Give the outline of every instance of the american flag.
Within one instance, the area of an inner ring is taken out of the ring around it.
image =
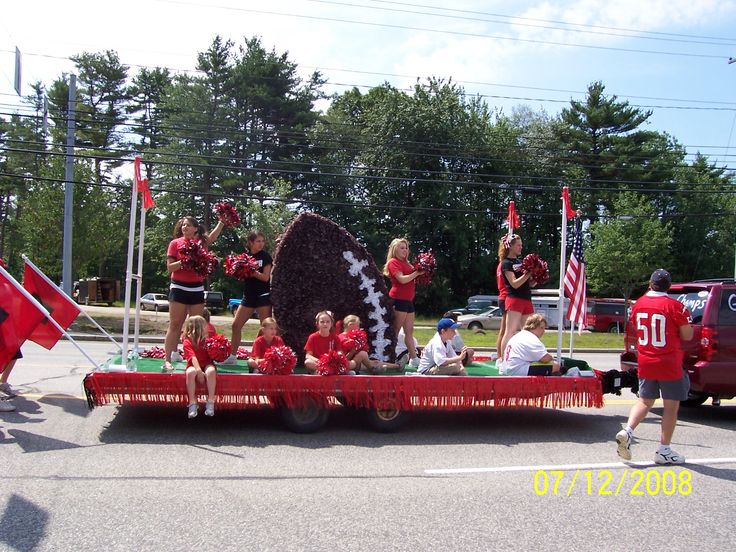
[[[567,320],[574,321],[578,324],[578,331],[581,333],[586,324],[586,284],[585,261],[582,244],[582,221],[579,216],[575,222],[575,235],[573,249],[564,278],[565,295],[570,301],[567,313]]]

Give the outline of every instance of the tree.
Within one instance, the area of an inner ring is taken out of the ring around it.
[[[632,193],[622,193],[614,200],[613,211],[603,220],[594,223],[590,225],[591,245],[586,254],[586,270],[589,287],[593,293],[608,294],[617,293],[628,301],[634,292],[644,286],[653,270],[660,267],[667,267],[670,259],[668,252],[672,239],[672,229],[670,224],[662,222],[648,200],[643,196]]]

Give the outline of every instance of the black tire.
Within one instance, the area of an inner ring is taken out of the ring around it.
[[[372,429],[378,432],[385,433],[389,433],[397,431],[403,427],[407,422],[409,418],[409,414],[405,411],[397,409],[394,401],[389,400],[375,409],[366,410],[367,420]]]
[[[316,402],[310,398],[306,398],[303,407],[290,408],[283,405],[280,410],[282,420],[289,430],[296,433],[313,433],[319,430],[326,424],[329,414],[328,410],[318,406]]]
[[[608,333],[621,333],[621,332],[618,325],[616,324],[610,324],[607,330]]]
[[[681,405],[685,407],[699,407],[709,398],[708,394],[694,392],[690,392],[687,400],[681,401]]]
[[[468,329],[473,330],[478,330],[483,329],[483,327],[481,323],[476,321],[469,323],[468,328]]]

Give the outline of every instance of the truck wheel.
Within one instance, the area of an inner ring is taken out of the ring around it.
[[[610,324],[608,328],[608,333],[621,333],[617,324]]]
[[[685,407],[699,407],[708,399],[709,395],[704,393],[690,392],[687,400],[681,401],[681,405]]]
[[[482,329],[482,324],[478,322],[471,322],[468,326],[469,329],[472,330],[478,330]]]
[[[369,425],[376,431],[383,433],[389,433],[397,431],[407,423],[409,416],[407,412],[397,408],[395,401],[390,399],[379,404],[377,408],[366,410]]]
[[[298,407],[290,408],[285,406],[281,407],[280,411],[283,422],[290,430],[296,433],[314,433],[323,427],[326,423],[328,419],[329,413],[326,409],[319,407],[315,401],[310,398],[306,398],[304,404]]]

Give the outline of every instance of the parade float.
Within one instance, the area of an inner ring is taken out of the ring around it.
[[[404,369],[379,375],[310,375],[302,369],[304,343],[314,328],[314,313],[329,308],[338,320],[349,314],[359,315],[367,333],[371,358],[387,362],[394,361],[396,335],[392,330],[393,313],[383,275],[366,249],[346,230],[328,219],[312,213],[301,213],[289,224],[280,239],[274,255],[271,289],[274,316],[279,322],[284,342],[298,357],[294,373],[252,373],[242,358],[237,365],[218,365],[216,409],[278,408],[289,429],[299,432],[314,432],[326,423],[330,410],[347,407],[363,410],[370,424],[379,431],[392,431],[400,427],[411,411],[535,407],[540,408],[603,407],[603,393],[619,393],[621,388],[636,386],[636,375],[616,371],[601,373],[592,370],[584,361],[567,359],[565,364],[577,366],[581,375],[574,377],[529,376],[517,377],[499,375],[494,362],[481,356],[467,367],[468,376],[423,376]],[[88,374],[83,381],[89,408],[106,405],[154,405],[184,407],[187,403],[183,362],[175,363],[174,373],[161,373],[161,360],[143,357],[139,353],[136,330],[133,348],[129,350],[126,319],[121,353]],[[125,304],[130,304],[133,246],[131,236]],[[201,400],[206,391],[203,386],[197,390]],[[561,336],[558,340],[558,359],[560,355]],[[135,223],[132,219],[130,233],[134,233]],[[513,229],[510,215],[509,231]]]

